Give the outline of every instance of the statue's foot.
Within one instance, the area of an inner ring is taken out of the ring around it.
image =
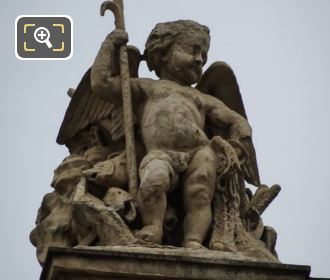
[[[192,240],[187,240],[189,241],[185,241],[183,244],[184,249],[185,248],[194,249],[206,249],[200,242]]]
[[[153,225],[150,225],[143,227],[141,230],[136,232],[135,236],[138,238],[147,242],[159,244],[161,244],[162,238],[162,233],[163,235],[162,229],[161,227]]]
[[[210,249],[213,250],[229,252],[235,252],[237,251],[234,245],[235,244],[233,244],[217,241],[210,243]]]

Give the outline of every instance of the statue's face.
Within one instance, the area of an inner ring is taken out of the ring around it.
[[[209,37],[203,34],[189,34],[184,36],[180,36],[173,44],[164,59],[164,65],[162,73],[164,78],[172,80],[184,85],[191,85],[198,82],[202,75],[202,67],[206,62],[207,58],[207,54],[209,46]]]

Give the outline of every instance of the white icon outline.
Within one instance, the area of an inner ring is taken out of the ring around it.
[[[73,54],[73,46],[74,48],[73,39],[73,21],[71,17],[67,15],[20,15],[16,17],[15,22],[15,55],[17,59],[22,60],[68,60],[72,58]],[[70,21],[71,25],[71,50],[70,55],[64,58],[26,58],[22,57],[18,54],[17,43],[17,24],[20,19],[24,17],[64,17],[66,18]]]

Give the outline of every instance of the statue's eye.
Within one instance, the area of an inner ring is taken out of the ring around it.
[[[195,48],[192,46],[188,44],[185,45],[185,50],[189,53],[194,53],[195,52]]]

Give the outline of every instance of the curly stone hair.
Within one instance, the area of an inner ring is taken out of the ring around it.
[[[162,57],[175,41],[177,37],[183,34],[186,34],[190,31],[204,33],[209,40],[210,36],[210,31],[208,27],[191,20],[177,20],[179,21],[174,21],[162,23],[157,24],[151,32],[146,42],[145,47],[144,55],[147,62],[148,67],[150,71],[155,70],[156,75],[160,77],[161,59]]]

